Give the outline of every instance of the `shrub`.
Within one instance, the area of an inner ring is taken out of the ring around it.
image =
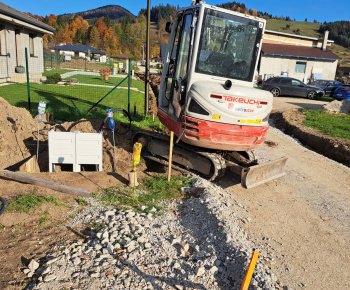
[[[100,75],[103,76],[107,76],[111,75],[112,71],[108,68],[101,68],[99,71]]]
[[[56,84],[61,81],[62,81],[61,75],[58,73],[54,73],[54,74],[47,76],[46,84]]]

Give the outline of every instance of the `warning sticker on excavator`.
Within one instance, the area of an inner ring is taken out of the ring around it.
[[[220,120],[221,119],[221,115],[213,114],[212,115],[212,119],[216,120]]]
[[[249,120],[242,120],[238,121],[241,123],[256,124],[260,124],[261,123],[261,119],[252,120],[248,119]]]

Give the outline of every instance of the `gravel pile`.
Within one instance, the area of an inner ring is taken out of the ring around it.
[[[340,113],[349,114],[350,112],[350,101],[345,99],[346,100],[338,101],[336,100],[326,104],[326,105],[323,106],[324,109],[331,113]]]
[[[254,245],[250,241],[238,224],[239,219],[235,215],[235,210],[244,207],[239,204],[229,204],[225,199],[226,193],[220,188],[198,177],[195,185],[197,197],[192,197],[181,202],[172,202],[167,204],[167,210],[161,215],[157,215],[157,210],[153,207],[150,213],[136,213],[131,210],[121,211],[103,208],[95,204],[84,210],[69,226],[93,222],[97,225],[106,225],[97,231],[91,233],[89,239],[75,241],[66,246],[58,246],[44,258],[37,262],[33,260],[25,271],[28,276],[35,278],[29,289],[60,289],[64,288],[75,289],[239,289],[247,269]],[[260,255],[251,283],[257,289],[278,289],[277,278],[262,262],[270,258]],[[144,207],[139,209],[146,211]]]

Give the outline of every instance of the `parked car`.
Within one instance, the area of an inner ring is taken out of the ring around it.
[[[262,89],[270,91],[275,98],[281,95],[290,96],[302,97],[306,97],[310,99],[318,99],[322,97],[325,93],[323,89],[317,87],[309,86],[298,80],[293,78],[285,77],[274,77],[265,81],[262,85]]]
[[[348,85],[343,85],[343,86],[335,90],[333,97],[334,98],[338,100],[342,100],[346,99],[350,101],[350,84],[346,84]]]
[[[310,83],[310,86],[318,87],[324,90],[326,95],[333,96],[335,90],[343,85],[342,84],[342,83],[337,81],[327,80],[315,80],[315,81]]]

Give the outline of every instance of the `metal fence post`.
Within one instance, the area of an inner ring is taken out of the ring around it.
[[[29,72],[28,59],[27,46],[25,49],[25,54],[26,66],[27,82],[27,87],[28,101],[28,105],[29,111],[31,110],[31,106],[30,91],[29,76]]]
[[[128,112],[130,115],[130,85],[131,75],[130,70],[131,72],[130,67],[130,58],[129,56],[128,63]]]
[[[53,69],[53,53],[51,51],[51,69]]]
[[[87,58],[85,54],[85,72],[87,70],[86,67]]]

